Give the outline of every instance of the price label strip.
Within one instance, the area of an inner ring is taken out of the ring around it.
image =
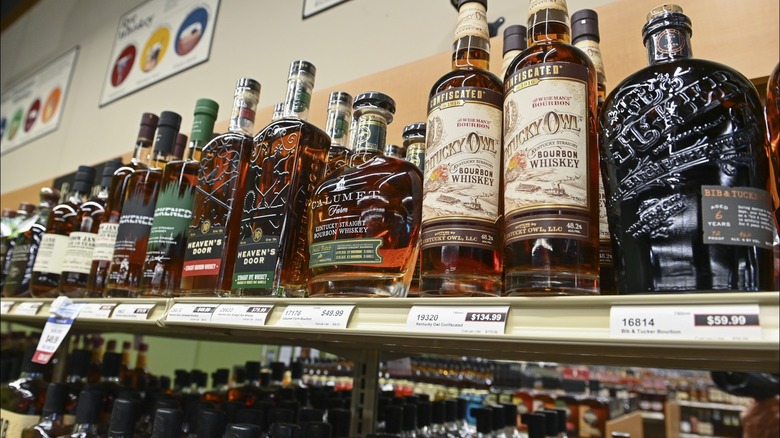
[[[615,338],[648,339],[708,340],[731,341],[762,341],[762,335],[759,317],[759,305],[749,305],[670,306],[612,306],[610,313],[610,337]]]
[[[115,303],[84,303],[81,308],[79,315],[79,318],[104,319],[108,319],[110,316],[112,311],[117,304]]]
[[[16,306],[14,313],[18,315],[22,315],[35,316],[44,303],[42,302],[23,302]]]
[[[218,306],[218,304],[205,304],[183,303],[175,303],[166,316],[166,321],[178,322],[201,323],[207,323],[211,321],[212,317]]]
[[[323,306],[297,305],[291,305],[285,309],[277,325],[289,327],[326,328],[346,328],[350,317],[354,309],[355,305],[327,305]]]
[[[147,320],[156,304],[152,303],[141,303],[139,304],[121,304],[117,305],[112,314],[110,319],[135,320]]]
[[[492,335],[504,334],[509,310],[509,306],[470,307],[440,306],[413,306],[408,313],[406,326],[408,331],[465,334]]]
[[[216,323],[230,325],[255,326],[261,326],[265,325],[267,318],[274,306],[270,305],[244,304],[221,304],[216,310],[211,319],[211,323]]]
[[[10,310],[14,304],[14,302],[10,301],[0,301],[0,314],[7,314],[11,311]]]
[[[50,306],[51,314],[46,323],[41,334],[40,339],[33,357],[32,361],[37,363],[44,364],[48,363],[66,336],[79,313],[81,309],[81,304],[72,303],[67,297],[62,296],[57,298]]]

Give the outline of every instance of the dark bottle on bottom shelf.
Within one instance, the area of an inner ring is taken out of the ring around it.
[[[64,422],[64,416],[65,406],[67,399],[68,388],[66,383],[50,383],[46,392],[45,401],[41,414],[41,419],[38,424],[22,431],[21,438],[46,438],[64,435],[70,432],[72,428]]]
[[[762,107],[754,86],[748,79],[730,67],[710,61],[692,58],[691,43],[691,22],[678,5],[665,5],[652,10],[642,30],[650,65],[625,79],[607,97],[601,113],[602,160],[606,166],[605,183],[619,294],[652,293],[679,293],[703,291],[774,291],[772,242],[774,235],[770,195],[767,191],[770,175]]]
[[[105,436],[106,428],[107,424],[103,423],[100,415],[103,403],[103,393],[98,389],[93,387],[82,390],[79,394],[78,399],[78,407],[76,413],[75,422],[72,432],[63,438],[96,438]]]
[[[128,398],[118,398],[113,405],[108,430],[107,438],[136,438],[135,433],[136,423],[139,417],[139,405],[138,401]]]

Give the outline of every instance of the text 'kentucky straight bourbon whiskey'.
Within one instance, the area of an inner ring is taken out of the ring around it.
[[[494,296],[502,294],[502,275],[501,226],[502,222],[501,175],[501,148],[503,87],[500,80],[489,71],[489,34],[486,15],[487,0],[461,0],[452,58],[452,69],[434,84],[429,95],[425,154],[421,249],[422,257],[420,292],[422,296]]]
[[[505,271],[505,290],[508,295],[546,295],[597,294],[599,269],[598,236],[598,188],[599,168],[597,136],[597,89],[596,70],[586,54],[570,44],[567,6],[565,0],[532,0],[529,5],[528,37],[530,46],[518,55],[508,67],[504,81],[504,210],[506,225],[504,239]]]

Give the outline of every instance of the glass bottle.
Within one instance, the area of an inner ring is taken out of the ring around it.
[[[593,63],[597,73],[598,111],[600,112],[606,97],[606,77],[600,50],[600,37],[598,25],[598,16],[596,12],[590,9],[582,9],[573,13],[571,18],[572,28],[572,44],[586,53]],[[600,171],[598,180],[599,212],[599,294],[604,295],[616,295],[614,276],[614,268],[610,235],[609,231],[603,180]]]
[[[134,170],[127,178],[125,196],[110,267],[108,273],[108,279],[104,295],[110,297],[134,297],[138,295],[149,236],[154,216],[154,210],[162,178],[162,170],[171,159],[174,145],[181,124],[181,115],[171,111],[162,111],[159,119],[152,162],[150,168]]]
[[[108,431],[107,438],[135,438],[135,428],[139,413],[140,407],[138,402],[129,398],[118,398],[114,403],[111,414]]]
[[[284,101],[280,102],[277,102],[274,107],[272,115],[271,121],[275,121],[283,117],[284,113],[285,103]]]
[[[508,296],[598,294],[598,190],[599,164],[596,132],[597,108],[596,70],[586,54],[570,44],[567,4],[565,0],[532,0],[529,5],[528,37],[529,47],[510,63],[505,79],[504,122],[504,200],[506,224],[504,240],[505,272],[505,288]]]
[[[152,438],[164,438],[181,436],[183,414],[181,410],[178,409],[162,408],[156,410],[151,435]]]
[[[203,147],[210,141],[219,108],[218,102],[208,99],[200,99],[196,102],[187,159],[171,161],[167,164],[162,176],[162,182],[155,207],[155,211],[142,273],[141,287],[142,295],[149,296],[171,296],[177,294],[181,281],[181,276],[185,253],[188,229],[192,220],[193,205],[200,162]]]
[[[64,415],[65,404],[67,397],[67,383],[50,383],[47,388],[44,405],[41,414],[41,420],[34,426],[24,429],[21,434],[21,438],[45,438],[54,437],[66,434],[71,431],[71,426],[64,423]]]
[[[49,214],[45,233],[42,238],[33,269],[31,284],[31,292],[34,297],[41,298],[49,298],[58,296],[58,287],[62,268],[62,264],[66,254],[69,234],[79,226],[77,212],[80,205],[87,201],[95,179],[95,168],[88,166],[79,166],[75,179],[73,190],[68,196],[67,201],[54,207]]]
[[[5,276],[5,269],[4,263],[12,246],[10,237],[16,222],[17,211],[11,208],[3,208],[0,214],[0,261],[3,261],[3,266],[0,266],[3,272],[0,280],[4,282]]]
[[[288,77],[284,116],[263,128],[254,138],[254,146],[247,175],[247,188],[243,203],[240,227],[236,228],[239,240],[232,285],[234,294],[241,296],[276,296],[299,297],[305,296],[307,205],[316,183],[322,179],[331,139],[325,132],[307,121],[316,69],[310,62],[298,60],[291,63]]]
[[[353,97],[348,93],[340,91],[336,91],[331,93],[329,97],[325,131],[331,139],[331,145],[328,154],[328,160],[324,174],[327,175],[334,170],[347,164],[351,152],[350,145],[350,126],[352,122],[352,105]]]
[[[18,378],[0,387],[0,409],[15,414],[20,426],[19,432],[26,427],[37,424],[44,404],[48,383],[45,379],[46,366],[32,361],[37,345],[27,345],[21,364],[21,372]]]
[[[605,186],[618,294],[657,293],[679,293],[703,291],[773,291],[773,229],[771,196],[767,191],[770,175],[762,108],[756,89],[748,79],[730,67],[710,61],[693,58],[690,44],[691,22],[679,6],[667,4],[651,10],[642,32],[650,65],[627,77],[607,96],[601,114],[602,161],[605,166]]]
[[[501,147],[503,86],[500,79],[489,71],[489,35],[487,21],[487,0],[460,0],[458,6],[459,13],[453,48],[452,70],[441,77],[432,87],[428,101],[427,130],[421,248],[422,253],[421,292],[422,296],[499,296],[502,290],[502,258],[501,235],[503,216],[501,189]]]
[[[503,36],[503,48],[502,46],[503,57],[502,68],[500,76],[502,80],[505,78],[506,72],[509,65],[519,53],[526,49],[528,44],[527,37],[527,30],[526,26],[520,25],[511,25],[505,28]]]
[[[404,127],[402,132],[403,144],[406,151],[405,159],[416,166],[424,174],[426,126],[424,122],[415,122]],[[420,278],[421,254],[418,248],[418,260],[415,261],[414,267],[414,271],[407,297],[416,297],[420,296]]]
[[[105,436],[105,428],[101,423],[100,415],[103,399],[103,394],[98,388],[88,388],[81,391],[78,397],[78,407],[76,412],[75,423],[72,432],[64,436],[64,438],[96,438]]]
[[[29,297],[32,272],[40,243],[45,232],[51,208],[57,204],[60,196],[59,191],[50,187],[42,187],[39,193],[39,202],[37,212],[28,220],[33,223],[29,228],[19,234],[15,239],[14,250],[9,262],[8,273],[3,286],[3,296],[10,297]]]
[[[10,218],[9,222],[6,222],[4,217],[2,228],[2,244],[3,248],[0,251],[0,267],[2,272],[0,274],[0,289],[4,286],[10,267],[10,262],[15,250],[16,240],[17,236],[30,228],[35,221],[29,219],[35,214],[36,208],[34,204],[22,202],[14,213],[14,217]]]
[[[77,349],[70,353],[68,360],[69,362],[69,370],[65,382],[67,385],[67,397],[65,409],[65,420],[66,424],[73,424],[74,417],[77,413],[79,400],[79,396],[87,384],[88,375],[90,363],[91,352],[85,349]]]
[[[59,294],[73,298],[85,297],[88,278],[90,273],[95,244],[99,227],[104,215],[104,209],[113,175],[122,165],[121,160],[112,160],[105,163],[102,176],[100,193],[79,205],[73,230],[69,235],[65,258],[62,264],[62,270],[59,281]]]
[[[133,372],[133,384],[135,387],[139,387],[140,383],[147,380],[151,375],[148,365],[148,351],[149,345],[146,343],[139,343],[136,356],[136,363]]]
[[[121,361],[121,354],[114,352],[106,352],[103,356],[102,362],[100,366],[100,374],[99,381],[94,385],[102,391],[104,398],[101,414],[106,421],[112,413],[115,402],[118,398],[123,388],[120,381]]]
[[[392,121],[396,103],[388,95],[378,92],[367,92],[356,96],[354,103],[354,114],[358,121],[355,146],[348,165],[330,173],[315,191],[311,201],[308,233],[309,251],[309,292],[311,296],[337,297],[352,296],[380,297],[385,296],[405,297],[408,291],[417,258],[420,229],[422,191],[422,174],[416,166],[402,159],[387,157],[382,154],[388,124]]]
[[[151,157],[150,151],[159,121],[159,117],[152,113],[143,113],[140,124],[133,153],[130,163],[117,169],[111,183],[109,190],[109,195],[104,208],[104,217],[99,227],[87,286],[87,297],[102,297],[105,289],[112,258],[127,187],[128,177],[135,170],[148,168]]]
[[[775,261],[774,277],[775,289],[780,289],[780,237],[777,236],[777,232],[780,231],[780,63],[778,63],[773,70],[768,79],[765,112],[765,116],[767,124],[767,130],[769,137],[769,154],[773,177],[770,183],[770,192],[772,193],[774,202],[774,212],[776,227],[776,234],[773,248]]]
[[[252,137],[261,84],[250,78],[240,78],[236,86],[230,123],[228,132],[214,138],[203,147],[196,184],[193,215],[187,234],[187,246],[182,267],[180,294],[187,296],[204,296],[227,295],[231,292],[233,267],[236,261],[236,252],[239,236],[234,230],[238,229],[241,213],[240,203],[244,198],[245,184],[250,154],[252,150]]]

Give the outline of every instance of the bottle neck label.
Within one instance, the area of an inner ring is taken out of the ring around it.
[[[464,37],[473,36],[480,37],[489,40],[489,30],[487,22],[486,7],[477,2],[470,2],[460,7],[458,16],[458,20],[454,38],[455,42]]]
[[[369,114],[360,116],[356,132],[356,140],[354,152],[377,151],[382,151],[386,142],[387,123],[385,118],[377,115]]]
[[[667,28],[651,35],[646,40],[649,61],[651,65],[653,64],[692,57],[692,53],[690,43],[690,39],[686,32],[680,29],[672,28]]]
[[[604,84],[606,81],[604,66],[600,50],[600,46],[598,42],[591,40],[584,39],[577,42],[575,46],[585,52],[593,63],[597,73],[599,84]]]
[[[529,3],[529,16],[533,15],[538,12],[545,10],[558,10],[568,14],[567,4],[566,0],[531,0]]]
[[[408,147],[406,158],[408,161],[416,166],[424,173],[425,163],[425,146],[424,142],[420,143],[413,144]]]

